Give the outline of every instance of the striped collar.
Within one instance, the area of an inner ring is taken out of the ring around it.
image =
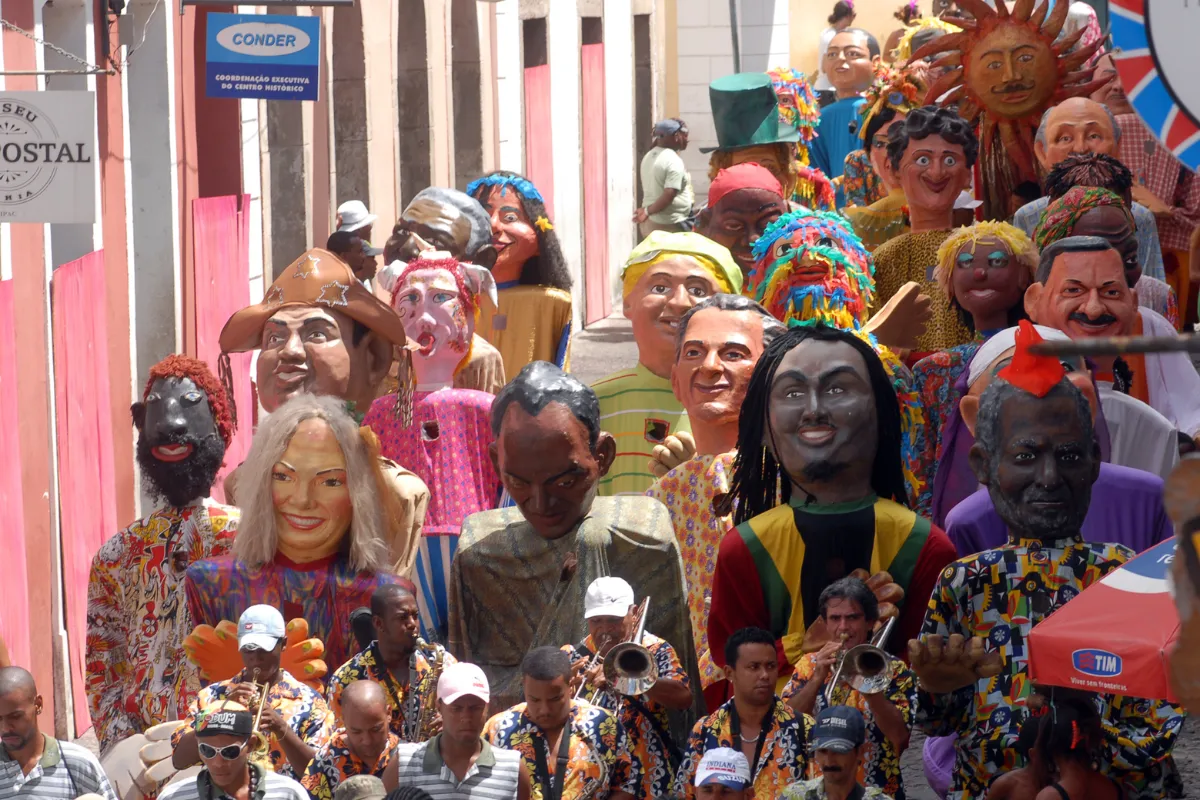
[[[38,763],[43,769],[58,765],[62,760],[61,749],[58,742],[55,738],[43,735],[44,741],[44,751]],[[6,747],[0,746],[0,762],[10,762],[15,760],[10,755]]]
[[[445,762],[440,753],[440,733],[429,740],[426,747],[422,765],[423,772],[433,775],[439,775]],[[480,768],[487,767],[493,769],[496,765],[496,759],[491,745],[485,740],[481,740],[482,748],[473,766]]]

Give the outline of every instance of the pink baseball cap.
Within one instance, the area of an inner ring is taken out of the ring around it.
[[[445,666],[437,686],[437,699],[449,705],[464,696],[474,696],[486,703],[490,702],[490,690],[488,680],[480,667],[469,663],[461,662]]]

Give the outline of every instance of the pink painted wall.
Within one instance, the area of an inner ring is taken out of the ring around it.
[[[550,86],[550,68],[548,64],[524,69],[526,160],[526,175],[542,194],[551,220],[555,218],[554,205],[554,180],[552,161],[552,141],[551,130],[552,120]]]
[[[19,436],[20,418],[17,384],[18,371],[14,325],[14,283],[10,280],[0,282],[0,463],[7,466],[0,470],[0,506],[5,512],[0,519],[0,552],[4,553],[5,577],[0,583],[0,636],[5,642],[13,664],[30,665],[31,649],[28,586],[26,571],[25,542],[21,472],[16,466],[21,463]]]
[[[584,240],[584,258],[586,297],[585,322],[589,324],[607,317],[611,312],[611,295],[608,268],[608,195],[604,44],[596,43],[581,46],[581,95],[583,162]]]
[[[98,251],[56,269],[52,282],[55,383],[61,548],[65,614],[76,731],[86,730],[90,724],[82,671],[84,657],[88,576],[93,555],[110,535],[119,528],[116,511],[107,343],[105,267],[103,253]]]

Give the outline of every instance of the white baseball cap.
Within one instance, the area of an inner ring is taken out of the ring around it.
[[[750,770],[748,760],[742,752],[726,747],[718,747],[705,752],[698,766],[695,779],[695,787],[717,784],[736,790],[748,788],[751,783]]]
[[[585,595],[585,620],[599,616],[624,617],[635,602],[634,592],[629,583],[619,577],[599,577],[589,585]]]
[[[377,215],[370,213],[364,203],[359,200],[351,200],[345,202],[338,207],[337,214],[337,230],[351,232],[371,224],[377,219]]]
[[[490,688],[487,678],[480,667],[472,663],[459,662],[445,666],[437,685],[437,698],[447,704],[451,704],[463,696],[474,696],[486,703],[490,702]]]
[[[240,651],[249,648],[267,650],[274,650],[280,639],[286,638],[286,628],[284,618],[279,610],[270,605],[261,604],[250,607],[240,615],[238,625],[238,646]]]

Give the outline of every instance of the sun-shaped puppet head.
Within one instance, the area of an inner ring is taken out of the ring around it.
[[[985,197],[985,217],[1007,218],[1007,203],[1013,189],[1022,182],[1038,180],[1032,142],[1043,111],[1069,97],[1088,96],[1106,82],[1092,81],[1093,69],[1085,65],[1103,41],[1073,50],[1084,33],[1084,28],[1055,42],[1066,21],[1070,3],[1045,0],[1035,7],[1035,0],[1017,0],[1010,9],[1006,1],[962,0],[958,5],[975,18],[945,17],[946,21],[962,29],[930,41],[911,54],[913,60],[940,54],[931,71],[941,73],[929,88],[925,102],[958,105],[959,115],[978,126]]]
[[[867,318],[867,309],[874,292],[872,259],[846,219],[835,213],[819,213],[805,209],[782,215],[756,240],[753,251],[756,262],[748,278],[744,293],[759,302],[774,316],[784,322],[818,320],[843,329],[854,330],[861,328]]]

